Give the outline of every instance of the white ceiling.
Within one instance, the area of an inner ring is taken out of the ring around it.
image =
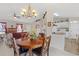
[[[77,3],[51,3],[53,4],[49,3],[43,3],[45,4],[41,3],[32,3],[31,6],[34,7],[32,8],[36,10],[39,15],[40,13],[39,17],[46,9],[48,13],[49,11],[50,13],[51,14],[47,17],[52,16],[53,18],[53,13],[58,13],[60,17],[79,17],[79,4]],[[3,4],[0,3],[0,19],[12,19],[13,13],[15,12],[19,13],[21,9],[22,8],[27,7],[28,4],[22,3],[3,3],[5,4],[1,3]]]

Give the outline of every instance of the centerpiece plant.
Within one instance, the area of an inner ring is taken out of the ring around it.
[[[35,40],[37,36],[36,37],[36,33],[32,32],[31,35],[31,40]]]

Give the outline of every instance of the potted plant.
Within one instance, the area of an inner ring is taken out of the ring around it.
[[[35,40],[36,38],[36,33],[33,32],[31,35],[31,41]]]

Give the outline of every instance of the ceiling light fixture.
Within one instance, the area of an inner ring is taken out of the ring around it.
[[[59,16],[59,14],[57,13],[53,13],[54,16]]]
[[[26,10],[26,8],[22,8],[21,13],[20,11],[20,16],[16,15],[16,13],[14,13],[14,18],[20,18],[21,16],[24,17],[29,18],[38,16],[37,15],[36,10],[32,9],[31,5],[29,4],[27,8]]]

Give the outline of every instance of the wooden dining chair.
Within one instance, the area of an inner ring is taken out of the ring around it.
[[[51,38],[51,36],[50,36],[46,37],[46,38],[43,44],[42,51],[42,55],[48,54],[46,55],[49,56],[49,50]]]
[[[19,51],[15,38],[13,38],[14,48],[14,54],[15,56],[19,56]]]
[[[16,41],[17,42],[15,38],[13,38],[14,46],[14,54],[15,56],[19,56],[23,54],[25,57],[28,52],[28,49],[22,47],[18,45],[17,45]]]
[[[42,47],[37,48],[33,50],[33,53],[38,56],[45,56],[45,55],[49,56],[49,49],[51,38],[51,36],[47,37],[46,37],[44,41],[43,39],[43,42]]]

